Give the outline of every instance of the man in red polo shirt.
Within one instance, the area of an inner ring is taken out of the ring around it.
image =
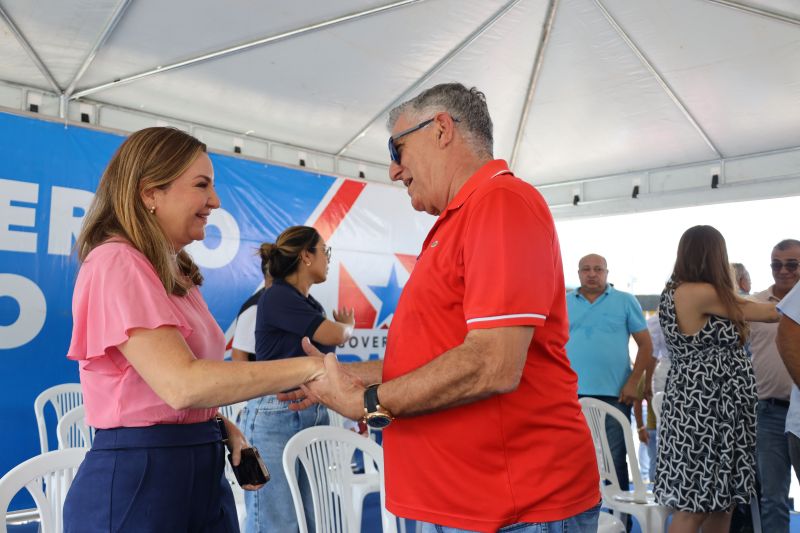
[[[439,217],[423,245],[415,268],[402,293],[389,333],[385,361],[339,365],[334,356],[326,356],[327,375],[303,390],[348,417],[365,419],[371,426],[384,426],[386,504],[394,514],[426,523],[423,531],[493,531],[514,525],[513,532],[563,531],[596,532],[600,497],[595,450],[577,398],[577,380],[565,354],[568,330],[563,273],[559,244],[551,214],[541,195],[529,184],[513,176],[504,161],[492,159],[492,124],[483,93],[456,83],[434,86],[390,113],[391,180],[404,182],[414,208]],[[380,384],[364,387],[358,382]]]

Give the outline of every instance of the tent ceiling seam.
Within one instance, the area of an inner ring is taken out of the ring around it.
[[[162,66],[158,66],[145,71],[81,90],[71,95],[71,99],[76,99],[108,89],[137,81],[154,75],[208,61],[254,48],[274,43],[362,18],[420,2],[425,0],[400,0],[389,4],[312,24],[277,34],[244,43]]]
[[[559,0],[549,0],[547,11],[543,22],[542,29],[536,51],[535,58],[519,123],[517,129],[510,159],[510,168],[515,168],[519,150],[522,140],[538,82],[539,76],[544,60],[545,52],[554,22]]]
[[[412,84],[368,121],[356,134],[348,140],[335,155],[340,156],[350,149],[354,143],[366,134],[375,122],[404,100],[408,95],[419,88],[473,42],[517,4],[522,0],[511,0],[497,11],[479,27],[456,46]]]
[[[121,0],[117,5],[114,11],[96,40],[93,46],[84,59],[84,60],[70,83],[64,93],[67,98],[70,98],[74,91],[77,84],[88,69],[95,58],[100,49],[108,39],[121,19],[127,8],[130,4],[131,0]]]
[[[730,0],[706,0],[704,1],[739,11],[773,20],[800,26],[800,19],[791,16],[778,13],[761,8],[755,7],[743,2],[738,2]]]
[[[594,0],[598,8],[612,27],[638,58],[659,84],[670,99],[717,157],[723,158],[723,154],[720,151],[714,144],[708,135],[683,102],[657,69],[604,6],[600,0]]]
[[[5,9],[0,4],[0,15],[5,21],[11,31],[15,36],[19,43],[51,86],[58,94],[62,93],[61,88],[44,63],[35,51],[30,43]]]

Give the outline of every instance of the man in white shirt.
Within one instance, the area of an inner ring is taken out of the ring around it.
[[[791,462],[798,480],[800,480],[800,390],[797,385],[800,381],[800,284],[796,284],[794,288],[776,307],[783,313],[778,328],[777,343],[779,352],[794,382],[791,398],[791,403],[786,422],[786,432]]]
[[[749,342],[758,395],[756,451],[759,477],[761,484],[761,520],[764,531],[779,533],[789,533],[789,494],[791,467],[787,438],[784,433],[792,386],[792,381],[781,359],[775,343],[778,326],[774,323],[754,323],[750,324],[751,331]],[[752,296],[758,302],[779,302],[800,281],[800,241],[787,239],[778,243],[772,250],[770,263],[774,284],[767,289]]]

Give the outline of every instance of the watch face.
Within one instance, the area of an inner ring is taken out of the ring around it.
[[[382,429],[386,427],[391,423],[392,419],[388,416],[381,413],[371,413],[367,418],[366,422],[369,427],[376,429]]]

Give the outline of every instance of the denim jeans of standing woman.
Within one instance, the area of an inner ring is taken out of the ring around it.
[[[329,424],[328,410],[320,404],[298,412],[288,410],[289,402],[278,401],[275,395],[250,400],[242,413],[239,425],[250,444],[258,448],[260,454],[271,475],[271,479],[263,489],[255,491],[245,491],[246,518],[245,523],[245,533],[293,533],[299,531],[293,503],[287,479],[282,466],[282,455],[287,442],[298,432],[309,427]],[[315,531],[311,494],[309,486],[302,469],[298,463],[297,468],[302,498],[305,505],[306,519],[309,531]]]

